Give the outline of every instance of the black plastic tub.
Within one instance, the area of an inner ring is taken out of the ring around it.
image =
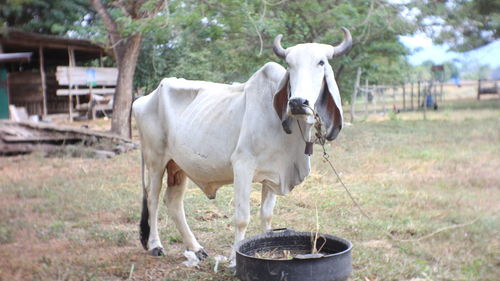
[[[307,232],[297,232],[287,229],[278,229],[267,233],[247,238],[239,243],[236,250],[236,276],[243,281],[330,281],[344,281],[348,279],[352,271],[352,259],[351,254],[352,244],[348,240],[325,234],[319,234],[316,244],[317,249],[321,248],[320,255],[313,256],[309,255],[302,256],[300,255],[287,259],[274,259],[262,257],[261,253],[286,250],[296,253],[311,253],[315,233]]]

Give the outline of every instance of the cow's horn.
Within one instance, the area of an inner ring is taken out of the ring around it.
[[[351,48],[352,44],[352,38],[350,33],[349,30],[343,27],[341,27],[341,29],[344,34],[344,39],[342,43],[338,45],[333,47],[333,57],[335,57],[340,56],[344,54]]]
[[[280,34],[276,36],[274,40],[273,49],[274,53],[279,57],[285,59],[286,57],[286,51],[281,45],[281,39],[283,36],[284,35]]]

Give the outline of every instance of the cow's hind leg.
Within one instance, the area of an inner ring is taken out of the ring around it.
[[[165,254],[159,237],[158,228],[158,207],[159,195],[161,190],[164,171],[164,165],[162,165],[147,163],[148,176],[148,180],[144,187],[143,206],[140,225],[141,242],[144,248],[149,251],[152,256],[161,256]]]
[[[186,220],[183,202],[184,194],[187,187],[187,179],[186,175],[177,165],[172,159],[167,163],[168,185],[164,198],[164,201],[167,206],[169,215],[174,222],[183,239],[184,244],[188,250],[195,252],[196,256],[201,260],[208,256],[201,245],[198,242],[189,227]]]
[[[261,221],[261,225],[264,232],[270,230],[274,207],[276,202],[276,194],[268,187],[264,184],[262,184],[261,205],[260,213]]]

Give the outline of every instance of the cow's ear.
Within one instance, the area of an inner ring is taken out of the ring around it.
[[[289,117],[287,113],[287,109],[289,97],[289,74],[287,71],[285,75],[282,79],[278,87],[278,91],[274,94],[273,103],[274,108],[280,120],[281,120],[284,131],[288,134],[291,134],[291,117]]]
[[[321,120],[326,128],[326,133],[325,138],[330,141],[336,138],[340,131],[342,127],[343,119],[343,115],[340,95],[331,67],[327,64],[325,67],[325,75],[323,83],[323,89],[315,105],[316,110]]]

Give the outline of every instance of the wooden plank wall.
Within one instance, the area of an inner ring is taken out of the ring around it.
[[[64,96],[59,96],[55,94],[59,86],[57,82],[55,73],[51,73],[47,73],[47,106],[48,114],[68,113],[68,98]],[[88,97],[83,96],[78,98],[80,98],[80,102],[88,102]]]
[[[8,77],[9,91],[9,96],[10,104],[20,107],[25,107],[29,115],[43,115],[43,101],[41,79],[40,74],[37,72],[25,71],[27,72],[13,72],[9,73]]]
[[[42,115],[43,111],[41,78],[38,72],[25,71],[27,72],[13,72],[9,73],[9,85],[10,103],[18,107],[25,107],[29,115]],[[57,96],[56,92],[59,87],[54,72],[46,74],[47,92],[47,106],[48,114],[67,113],[68,111],[68,98],[63,96]],[[81,96],[79,101],[83,103],[88,101],[89,97]]]
[[[61,66],[57,66],[56,74],[58,82],[61,86],[70,84],[69,77],[71,80],[71,85],[79,85],[83,86],[88,85],[89,79],[87,72],[88,70],[92,70],[95,75],[95,81],[93,81],[96,85],[105,86],[116,86],[118,74],[118,68],[98,67],[73,67]]]

